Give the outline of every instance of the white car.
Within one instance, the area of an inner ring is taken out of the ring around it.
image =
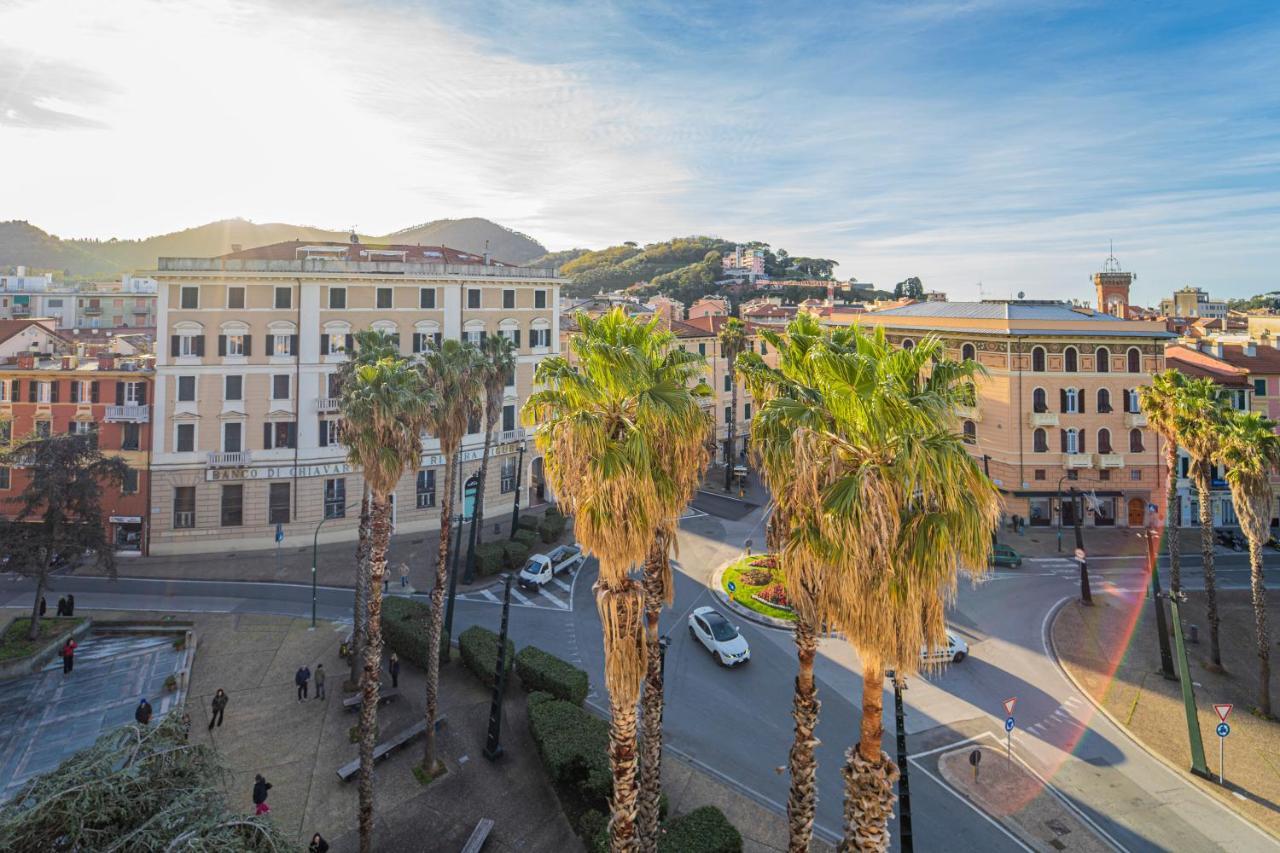
[[[737,627],[729,622],[724,616],[709,605],[694,610],[688,620],[690,633],[724,666],[733,666],[747,662],[750,658],[749,646]]]
[[[947,630],[947,645],[934,650],[931,654],[927,647],[921,649],[921,661],[930,662],[949,661],[959,664],[968,654],[968,647],[964,640],[952,632]]]

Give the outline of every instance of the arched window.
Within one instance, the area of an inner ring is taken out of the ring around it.
[[[974,422],[966,419],[963,423],[963,439],[966,444],[972,445],[976,444],[976,426]]]
[[[1109,350],[1105,347],[1098,347],[1095,353],[1095,370],[1098,372],[1109,372],[1110,368],[1109,358],[1110,359]]]
[[[384,334],[392,341],[392,345],[399,349],[399,334],[397,325],[394,321],[386,320],[377,320],[370,324],[371,330]]]
[[[1141,372],[1141,359],[1140,350],[1136,347],[1131,347],[1127,353],[1127,370],[1131,373],[1137,373]]]
[[[1068,429],[1063,431],[1062,435],[1063,439],[1063,452],[1073,454],[1081,452],[1080,448],[1079,433],[1074,429]]]
[[[323,324],[320,342],[321,355],[340,355],[348,352],[351,344],[353,344],[350,324],[344,321],[330,321]]]
[[[1140,453],[1144,451],[1144,445],[1142,431],[1136,428],[1130,431],[1130,453]]]
[[[1109,429],[1105,428],[1098,429],[1098,452],[1105,454],[1112,453],[1111,435]]]
[[[1039,453],[1043,453],[1048,451],[1047,437],[1046,432],[1043,428],[1036,428],[1033,433],[1033,451]]]
[[[963,344],[961,352],[962,360],[974,360],[976,357],[976,351],[974,345],[970,343]]]
[[[499,325],[499,334],[511,341],[517,349],[520,347],[521,339],[520,329],[518,320],[512,319],[503,319]]]
[[[481,320],[470,320],[464,325],[463,334],[463,341],[478,346],[482,344],[486,335],[485,323]]]
[[[552,344],[551,339],[551,330],[549,320],[540,317],[532,321],[530,331],[530,339],[529,344],[531,348],[545,350],[551,348]]]
[[[412,352],[417,353],[425,352],[432,348],[439,348],[442,339],[439,324],[433,320],[420,320],[414,324],[414,329],[412,341]]]
[[[1098,390],[1097,395],[1097,411],[1100,413],[1110,413],[1112,410],[1110,398],[1110,394],[1108,389],[1103,388]]]
[[[1140,400],[1138,391],[1135,389],[1125,389],[1125,413],[1140,413]]]
[[[971,407],[976,407],[977,403],[976,392],[976,385],[972,382],[966,382],[961,393],[962,404]]]
[[[910,351],[915,348],[915,344],[914,340],[908,338],[903,340],[901,345],[904,350]]]
[[[1033,392],[1033,411],[1036,413],[1043,413],[1048,412],[1046,394],[1045,389],[1041,388],[1035,388]]]
[[[1078,372],[1078,353],[1075,347],[1067,347],[1064,351],[1064,370],[1067,372]]]
[[[1045,365],[1045,348],[1037,346],[1032,349],[1032,372],[1044,372],[1046,368]]]

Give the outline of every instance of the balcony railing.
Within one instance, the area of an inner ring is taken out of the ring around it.
[[[1030,426],[1034,428],[1039,427],[1056,427],[1059,423],[1058,414],[1053,412],[1045,412],[1041,413],[1033,412],[1028,415]]]
[[[340,397],[321,397],[316,399],[318,412],[333,412],[338,410],[340,405]]]
[[[251,452],[246,450],[237,452],[210,452],[208,455],[208,465],[211,467],[237,467],[250,464],[251,460]]]
[[[1143,413],[1131,413],[1125,413],[1125,427],[1130,429],[1135,428],[1144,428],[1148,426],[1148,421],[1147,416]]]
[[[980,409],[976,406],[958,405],[956,408],[956,414],[960,419],[978,422],[982,421],[982,414]]]
[[[1100,469],[1124,468],[1124,458],[1123,454],[1109,453],[1099,454],[1098,461]]]
[[[1093,467],[1093,458],[1092,454],[1086,453],[1066,453],[1064,456],[1064,463],[1066,468],[1073,469],[1089,468]]]
[[[525,430],[522,428],[516,428],[511,430],[505,430],[500,433],[498,439],[499,443],[505,443],[515,441],[523,440],[525,436]]]
[[[30,306],[24,305],[13,305],[11,311],[14,316],[25,316],[30,314],[31,310]]]
[[[106,409],[106,422],[122,422],[145,423],[149,422],[150,408],[145,405],[108,405]]]
[[[176,529],[189,529],[195,527],[195,513],[192,511],[174,511],[173,526]]]
[[[102,313],[102,307],[87,305],[80,308],[81,313],[88,315],[98,315]]]

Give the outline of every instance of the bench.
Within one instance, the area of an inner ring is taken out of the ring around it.
[[[483,847],[494,825],[494,820],[487,818],[482,818],[478,822],[465,845],[462,849],[461,853],[479,853]]]
[[[421,719],[412,726],[403,730],[388,740],[375,746],[373,757],[375,763],[426,732],[426,719]],[[357,758],[337,769],[337,774],[342,782],[348,781],[359,773],[361,759]],[[446,721],[446,717],[441,716],[435,723],[435,731],[439,731]]]
[[[388,688],[379,691],[378,704],[380,705],[399,697],[401,691],[397,688]],[[362,693],[357,693],[343,699],[343,706],[344,710],[352,710],[360,707],[363,697]]]

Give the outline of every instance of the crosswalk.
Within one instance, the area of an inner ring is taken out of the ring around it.
[[[511,588],[512,606],[558,610],[565,611],[571,608],[573,586],[571,581],[557,577],[535,591],[522,590],[514,582]],[[459,594],[457,600],[502,605],[502,587],[500,583],[483,589]]]

